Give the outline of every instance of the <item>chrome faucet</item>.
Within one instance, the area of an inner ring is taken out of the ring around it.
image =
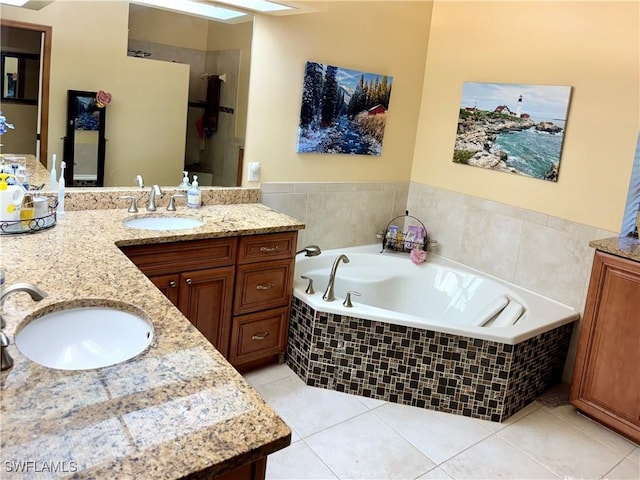
[[[326,289],[323,295],[322,299],[329,302],[335,300],[334,291],[334,286],[336,271],[340,262],[348,263],[350,262],[349,258],[345,255],[341,253],[335,260],[333,264],[331,272],[329,277],[329,281]]]
[[[156,201],[156,195],[160,196],[160,198],[163,194],[162,190],[158,185],[154,184],[149,194],[149,199],[147,205],[146,210],[152,212],[157,210]]]
[[[6,298],[13,293],[22,292],[28,293],[34,301],[39,301],[46,297],[47,293],[30,283],[17,283],[4,289],[0,296],[0,309],[3,308]],[[7,347],[9,346],[10,342],[8,338],[4,332],[0,330],[0,369],[3,370],[10,369],[13,365],[13,359],[8,352]],[[5,320],[0,316],[0,326],[3,330],[5,326]]]

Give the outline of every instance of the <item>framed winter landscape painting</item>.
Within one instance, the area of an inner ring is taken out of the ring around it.
[[[571,90],[571,86],[555,86],[464,82],[453,157],[453,162],[556,182],[558,175]]]
[[[297,147],[298,153],[316,153],[366,155],[381,155],[382,146],[392,84],[392,76],[374,74],[307,61],[305,69]]]

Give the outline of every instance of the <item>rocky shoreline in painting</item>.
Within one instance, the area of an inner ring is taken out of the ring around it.
[[[536,123],[528,116],[524,118],[501,113],[476,110],[470,111],[462,109],[460,113],[454,150],[454,162],[500,171],[528,176],[531,176],[507,165],[508,154],[501,150],[492,150],[494,142],[499,134],[533,129],[551,134],[562,133],[562,128],[550,122],[542,122]],[[556,161],[544,176],[544,180],[557,181],[558,169],[559,165]]]

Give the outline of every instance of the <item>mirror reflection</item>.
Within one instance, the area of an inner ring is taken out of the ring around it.
[[[129,4],[129,24],[128,55],[145,62],[156,61],[187,63],[190,67],[187,113],[187,123],[185,127],[185,147],[184,170],[188,171],[190,176],[197,175],[200,185],[237,186],[241,184],[242,161],[244,147],[252,23],[227,24],[198,18],[139,5]],[[178,183],[182,174],[175,179]]]
[[[35,54],[3,52],[1,58],[2,94],[2,100],[20,103],[37,104],[39,81],[39,56]]]

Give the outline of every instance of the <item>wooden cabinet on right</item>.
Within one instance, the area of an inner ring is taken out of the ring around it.
[[[585,414],[636,442],[640,442],[640,263],[605,253],[596,250],[581,330],[569,401]]]

